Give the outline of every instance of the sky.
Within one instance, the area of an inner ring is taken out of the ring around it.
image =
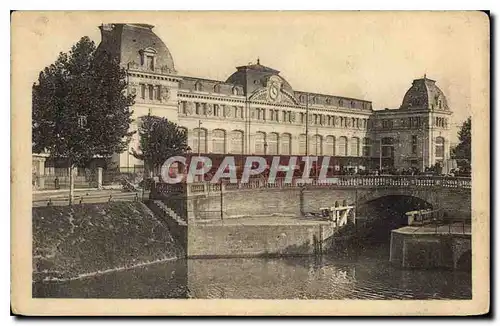
[[[413,79],[425,76],[435,80],[446,96],[450,107],[454,114],[452,120],[452,138],[456,135],[459,126],[469,115],[479,96],[484,96],[484,82],[488,75],[489,28],[487,16],[478,12],[53,12],[37,13],[25,13],[13,24],[24,37],[25,48],[32,53],[30,62],[24,68],[25,77],[33,83],[41,70],[56,59],[59,52],[66,52],[83,36],[88,36],[98,44],[101,38],[98,26],[103,23],[134,22],[155,25],[154,31],[164,42],[170,51],[179,74],[221,80],[225,80],[235,71],[235,67],[253,62],[260,58],[260,63],[280,71],[280,75],[288,81],[294,89],[357,98],[372,101],[374,109],[398,108]]]

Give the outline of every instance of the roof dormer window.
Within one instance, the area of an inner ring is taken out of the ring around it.
[[[150,55],[146,55],[146,65],[147,69],[154,71],[154,57]]]
[[[156,56],[157,52],[155,49],[151,48],[147,48],[140,51],[141,62],[141,66],[146,69],[149,70],[154,71],[156,66]]]

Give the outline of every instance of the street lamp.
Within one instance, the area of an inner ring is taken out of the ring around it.
[[[305,153],[307,157],[308,155],[308,145],[309,141],[308,136],[309,128],[308,130],[309,124],[309,103],[308,105],[309,99],[309,95],[307,92],[306,97],[306,134],[306,144]]]
[[[381,172],[382,168],[382,138],[380,138],[379,141],[379,169]]]

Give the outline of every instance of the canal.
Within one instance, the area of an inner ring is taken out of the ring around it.
[[[392,267],[388,262],[389,248],[388,243],[374,243],[317,258],[313,257],[294,257],[270,259],[255,258],[208,259],[180,260],[167,262],[65,282],[33,283],[33,297],[112,298],[180,298],[261,299],[472,299],[471,273],[466,271],[436,270],[403,270]]]

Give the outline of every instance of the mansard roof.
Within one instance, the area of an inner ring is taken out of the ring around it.
[[[438,86],[436,86],[436,81],[428,78],[425,75],[424,78],[416,79],[413,81],[412,85],[408,90],[405,95],[400,109],[421,110],[436,110],[449,111],[447,100],[444,94]]]

